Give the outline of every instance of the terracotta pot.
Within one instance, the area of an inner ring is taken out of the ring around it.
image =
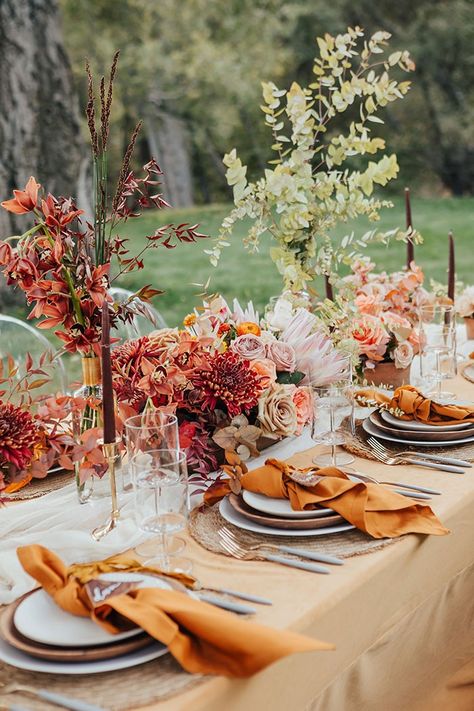
[[[466,331],[467,339],[470,340],[474,340],[474,318],[472,317],[464,317],[464,321],[466,326]]]
[[[368,383],[377,386],[387,386],[396,388],[409,383],[410,367],[403,369],[396,368],[394,362],[388,362],[384,363],[379,363],[372,369],[364,369],[364,377]]]

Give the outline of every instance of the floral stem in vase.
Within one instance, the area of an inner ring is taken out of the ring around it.
[[[86,403],[83,411],[80,416],[76,415],[75,426],[75,437],[78,442],[82,441],[83,436],[87,431],[95,429],[99,426],[99,414],[98,410],[94,405],[94,401],[97,402],[101,399],[101,376],[100,361],[98,357],[94,355],[90,355],[82,358],[82,377],[83,385],[74,395],[85,399]],[[93,482],[92,478],[85,480],[81,477],[80,468],[80,461],[75,463],[75,475],[78,495],[80,503],[87,503],[91,498],[93,491]]]

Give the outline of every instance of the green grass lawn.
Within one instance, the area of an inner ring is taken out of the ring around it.
[[[201,290],[192,283],[204,284],[211,275],[210,292],[220,292],[227,298],[237,297],[242,301],[252,299],[261,309],[271,296],[281,292],[282,284],[280,277],[268,254],[269,240],[263,241],[259,254],[250,254],[242,247],[242,237],[246,231],[246,225],[242,223],[236,227],[231,246],[225,249],[218,267],[212,268],[204,251],[207,240],[201,240],[196,244],[180,244],[173,250],[159,249],[151,250],[145,255],[145,269],[123,277],[119,285],[135,290],[148,283],[166,291],[154,301],[169,325],[178,325],[187,312],[200,302],[196,296]],[[423,234],[424,244],[415,248],[416,261],[424,270],[427,279],[445,280],[448,254],[447,239],[448,231],[452,230],[455,235],[458,279],[474,284],[474,255],[472,246],[474,242],[474,198],[441,198],[437,199],[413,198],[412,203],[414,226]],[[130,237],[130,251],[135,254],[143,243],[143,235],[150,234],[160,225],[170,222],[200,222],[200,232],[215,236],[223,219],[230,209],[227,204],[188,209],[147,212],[140,219],[128,221],[122,236]],[[395,270],[404,265],[406,247],[404,243],[393,242],[388,246],[374,245],[367,251],[379,269]],[[395,200],[395,207],[384,212],[379,227],[383,230],[404,226],[405,221],[403,200]],[[360,235],[374,226],[360,220],[339,230],[337,235],[342,236],[353,229]]]

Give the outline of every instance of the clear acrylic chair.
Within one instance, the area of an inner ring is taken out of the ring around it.
[[[62,358],[55,354],[55,349],[45,336],[36,328],[24,321],[4,314],[0,314],[0,357],[3,361],[9,354],[13,357],[18,368],[18,378],[25,374],[25,361],[27,353],[32,356],[34,366],[38,367],[40,356],[47,351],[54,359],[54,363],[45,369],[51,377],[51,381],[35,391],[36,394],[66,392],[67,388],[67,380],[65,367]]]
[[[162,315],[152,306],[146,302],[140,301],[140,310],[142,309],[146,312],[147,316],[144,315],[137,310],[131,322],[123,323],[119,323],[115,331],[120,337],[122,341],[128,339],[134,339],[147,334],[157,329],[166,328],[167,325]],[[116,303],[123,303],[129,299],[134,293],[123,288],[115,287],[108,291]]]

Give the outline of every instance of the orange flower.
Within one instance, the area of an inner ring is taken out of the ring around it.
[[[24,214],[30,212],[36,207],[38,195],[38,191],[40,184],[36,182],[35,178],[31,175],[23,191],[19,190],[13,190],[14,198],[2,202],[1,205],[6,210],[16,214]]]
[[[185,327],[189,327],[195,324],[197,319],[196,314],[192,313],[188,313],[183,320],[183,324]]]
[[[242,335],[252,334],[257,336],[261,336],[261,330],[257,323],[251,322],[243,322],[237,326],[237,333],[239,336]]]

